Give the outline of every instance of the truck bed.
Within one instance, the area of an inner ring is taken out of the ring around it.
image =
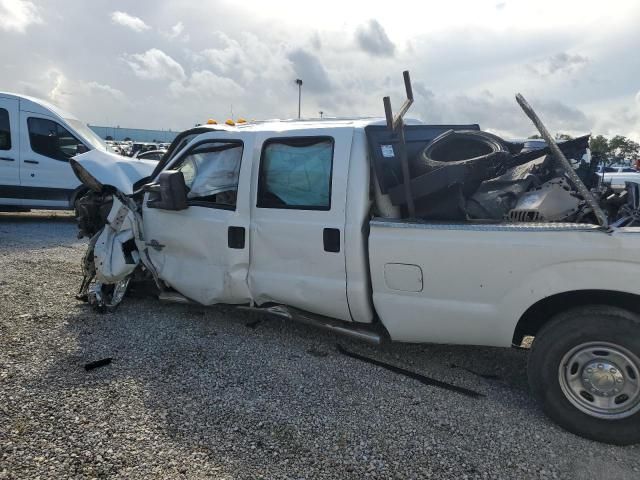
[[[520,224],[496,223],[492,224],[419,222],[376,218],[370,221],[369,258],[374,307],[393,340],[412,342],[456,343],[496,346],[511,346],[516,324],[525,311],[537,302],[550,296],[571,291],[602,289],[639,294],[640,260],[638,238],[640,228],[634,227],[605,231],[595,225],[568,223]]]

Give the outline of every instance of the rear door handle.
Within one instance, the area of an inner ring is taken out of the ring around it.
[[[245,249],[245,227],[231,226],[228,229],[228,247],[234,249]]]
[[[329,252],[336,253],[340,252],[340,230],[335,228],[325,228],[323,231],[323,239],[324,251]]]
[[[39,161],[31,160],[24,160],[24,163],[35,164],[39,164]]]
[[[12,158],[8,157],[0,157],[0,160],[14,162],[12,161],[16,161]]]

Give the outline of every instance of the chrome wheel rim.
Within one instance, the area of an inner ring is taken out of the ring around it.
[[[628,417],[640,410],[640,358],[625,348],[609,342],[590,342],[576,346],[563,356],[558,373],[560,386],[565,396],[576,408],[593,417],[613,420]]]

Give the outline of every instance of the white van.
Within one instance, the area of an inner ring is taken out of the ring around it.
[[[69,159],[78,154],[93,150],[108,150],[102,139],[83,123],[70,114],[61,110],[45,101],[17,94],[0,92],[0,210],[28,210],[32,208],[63,209],[73,209],[76,198],[85,189],[74,174],[69,164]]]

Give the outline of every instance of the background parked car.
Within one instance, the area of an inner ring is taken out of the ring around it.
[[[75,201],[84,188],[73,172],[68,162],[71,157],[92,150],[108,151],[105,142],[86,125],[70,114],[42,100],[20,95],[0,92],[0,209],[9,210],[27,210],[31,208],[72,209]]]
[[[155,150],[151,150],[140,152],[136,154],[135,158],[139,159],[159,161],[164,155],[168,151],[165,149],[159,149]]]

